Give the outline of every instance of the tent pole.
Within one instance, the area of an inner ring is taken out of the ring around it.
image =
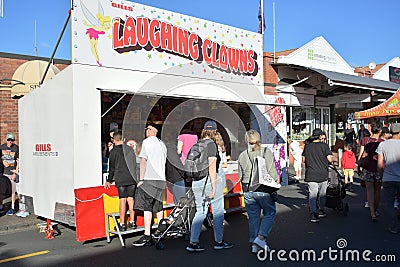
[[[47,67],[39,84],[40,85],[44,84],[43,83],[50,66],[53,60],[58,47],[62,37],[68,24],[71,14],[71,10],[69,10],[67,19],[60,34],[55,47],[51,56],[48,63]]]

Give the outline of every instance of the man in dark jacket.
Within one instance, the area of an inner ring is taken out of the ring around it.
[[[115,183],[118,190],[118,194],[120,201],[120,206],[119,210],[120,216],[120,223],[119,227],[120,231],[128,230],[125,224],[126,204],[127,202],[130,214],[130,222],[128,223],[128,227],[134,229],[136,228],[134,208],[134,199],[136,188],[137,180],[136,167],[136,157],[132,148],[124,144],[123,143],[122,133],[118,131],[114,133],[114,148],[110,151],[109,164],[109,174],[104,188],[109,189],[113,180],[115,180]]]
[[[313,131],[312,135],[308,140],[303,152],[303,161],[306,167],[305,180],[308,184],[309,198],[309,205],[311,212],[311,219],[310,221],[314,223],[319,221],[319,218],[326,217],[326,214],[324,210],[326,199],[326,190],[328,185],[329,163],[334,161],[335,159],[327,144],[325,143],[326,135],[322,130],[317,128]],[[319,202],[317,201],[319,196]]]

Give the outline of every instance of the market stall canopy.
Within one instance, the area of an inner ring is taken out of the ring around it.
[[[340,86],[357,88],[375,90],[373,91],[391,92],[398,89],[398,84],[382,80],[353,75],[336,72],[318,69],[310,68],[312,70],[321,74],[327,78],[329,86]]]
[[[384,102],[374,107],[363,111],[357,112],[355,112],[355,115],[356,119],[363,119],[377,117],[387,117],[400,116],[400,87],[393,96],[388,99]]]
[[[11,97],[18,96],[22,96],[28,93],[37,87],[38,87],[41,80],[47,67],[48,64],[49,63],[41,60],[33,60],[24,63],[18,67],[13,75],[12,79],[19,82],[12,86],[11,93]],[[49,69],[46,75],[45,80],[46,81],[52,78],[56,74],[60,72],[58,68],[52,64],[51,64]]]
[[[372,96],[377,96],[386,98],[395,93],[399,85],[395,83],[386,81],[354,75],[320,69],[292,64],[280,63],[271,64],[280,73],[282,73],[280,84],[286,83],[310,91],[315,90],[315,96],[320,97],[331,97],[335,95],[354,94],[368,94]],[[374,91],[374,95],[370,93]]]

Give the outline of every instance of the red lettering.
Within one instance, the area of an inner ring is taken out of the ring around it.
[[[219,60],[220,66],[223,70],[227,70],[228,68],[228,60],[226,47],[225,45],[221,45],[220,47],[219,54]]]
[[[172,45],[173,41],[172,38],[172,33],[171,24],[170,24],[163,22],[161,24],[161,48],[172,52]]]
[[[243,50],[240,50],[239,54],[240,64],[240,71],[243,73],[247,73],[247,51]]]
[[[203,45],[203,53],[204,61],[209,65],[211,65],[211,56],[210,58],[211,51],[210,52],[209,54],[209,50],[212,50],[211,49],[212,43],[209,39],[205,39],[207,40],[204,40]]]
[[[236,73],[240,72],[244,74],[256,75],[258,71],[257,59],[257,55],[254,50],[245,50],[227,47],[226,45],[214,42],[209,39],[202,40],[197,34],[191,33],[187,30],[180,28],[169,23],[158,20],[145,17],[137,17],[136,20],[132,17],[127,16],[126,21],[120,18],[114,18],[113,23],[113,48],[120,53],[145,48],[147,51],[153,48],[173,54],[188,58],[195,61],[203,61],[208,65],[216,68],[222,71],[232,72]],[[111,3],[113,7],[123,9],[126,7],[121,4]]]
[[[112,2],[112,7],[113,7],[129,11],[133,11],[133,7],[131,6],[125,6],[121,4],[113,3]]]
[[[190,56],[193,60],[197,61],[200,55],[199,54],[198,39],[198,35],[193,33],[191,33],[189,37],[189,42],[190,46],[189,47]]]
[[[178,53],[178,37],[177,39],[178,33],[178,28],[174,26],[172,28],[173,47],[173,51],[176,53]]]
[[[189,54],[188,41],[188,30],[178,29],[178,53],[182,54],[186,56],[190,55]]]
[[[212,58],[212,64],[213,66],[218,68],[219,66],[218,49],[218,44],[216,42],[212,42],[212,52],[211,50]]]
[[[239,55],[239,50],[234,48],[228,48],[229,62],[229,68],[234,71],[236,72],[238,71]]]
[[[138,42],[140,46],[144,47],[147,45],[149,38],[149,22],[148,18],[139,17],[136,22],[137,28],[136,33],[137,31],[137,36]]]
[[[249,50],[248,53],[248,58],[247,56],[248,64],[248,71],[249,73],[253,73],[255,69],[256,65],[253,57],[255,52],[253,50]]]
[[[159,33],[160,27],[160,22],[157,20],[152,20],[150,23],[149,30],[150,28],[150,35],[149,37],[151,45],[155,48],[157,48],[159,47],[161,43],[160,32]]]
[[[115,18],[113,21],[113,49],[122,48],[123,46],[123,38],[120,38],[120,28],[121,26],[124,27],[121,24],[121,19],[119,18]]]
[[[124,38],[124,46],[127,47],[131,46],[135,46],[137,42],[136,30],[135,21],[132,17],[128,17],[125,23],[124,28],[123,36]]]
[[[36,144],[35,146],[35,150],[39,152],[44,151],[51,151],[51,144]]]

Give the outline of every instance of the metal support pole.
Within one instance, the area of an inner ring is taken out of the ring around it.
[[[39,85],[43,84],[44,80],[49,69],[50,65],[53,60],[58,47],[62,37],[68,24],[71,14],[71,10],[69,10],[67,19],[63,27],[61,34],[60,34],[57,42],[52,54],[50,58],[46,69],[43,75],[42,79],[39,84]]]

